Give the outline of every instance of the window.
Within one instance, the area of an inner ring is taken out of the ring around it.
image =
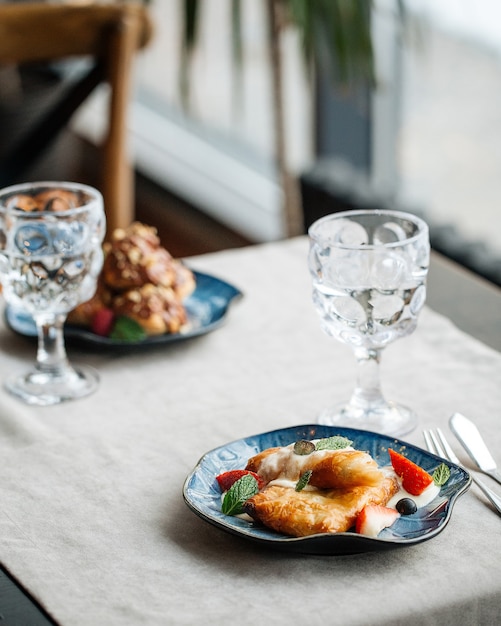
[[[495,226],[501,204],[501,42],[496,29],[501,20],[501,6],[497,0],[405,0],[410,16],[401,37],[395,0],[376,0],[373,27],[380,87],[364,101],[363,115],[346,114],[346,103],[323,97],[319,88],[314,95],[305,79],[296,34],[290,33],[284,43],[287,61],[285,81],[288,148],[290,164],[299,175],[315,165],[319,156],[328,160],[340,147],[359,141],[365,151],[354,167],[367,170],[378,199],[391,196],[401,208],[423,213],[432,228],[432,243],[437,249],[493,280],[501,282],[501,242]],[[206,0],[202,4],[201,35],[192,78],[192,108],[188,116],[181,107],[179,94],[180,0],[150,3],[155,25],[155,38],[138,63],[137,90],[131,123],[136,164],[141,171],[255,241],[273,240],[284,236],[280,191],[273,162],[273,127],[271,115],[270,76],[266,51],[264,1],[243,0],[245,61],[241,77],[241,89],[236,88],[231,57],[230,0]]]
[[[424,208],[438,247],[445,253],[501,285],[501,239],[499,231],[501,208],[501,40],[499,33],[501,6],[497,0],[445,0],[413,1],[407,3],[413,10],[408,36],[413,38],[406,44],[402,76],[402,118],[399,144],[401,189],[403,196],[410,206]]]
[[[192,92],[190,113],[186,116],[181,105],[179,92],[180,2],[155,2],[151,4],[155,27],[155,39],[140,61],[138,75],[138,94],[135,109],[134,133],[136,141],[136,160],[138,167],[209,213],[257,240],[272,240],[283,236],[280,189],[277,183],[273,163],[273,131],[270,102],[270,79],[263,26],[265,22],[263,2],[244,1],[244,65],[237,84],[232,61],[230,22],[230,3],[226,0],[205,0],[202,4],[200,41],[194,61],[191,88]],[[292,34],[285,44],[288,51],[286,78],[287,100],[289,104],[287,117],[290,161],[298,170],[311,159],[311,102],[299,56],[299,47]]]

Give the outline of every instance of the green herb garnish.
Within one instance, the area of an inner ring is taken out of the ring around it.
[[[435,485],[440,486],[444,485],[448,481],[450,477],[450,468],[445,464],[443,463],[437,467],[433,473],[432,477]]]
[[[295,487],[295,491],[298,492],[302,491],[307,485],[308,484],[312,474],[312,470],[310,469],[304,472],[300,477]]]
[[[315,451],[316,448],[314,443],[310,441],[306,440],[300,440],[294,443],[294,453],[298,455],[308,455]]]
[[[353,442],[347,438],[339,435],[337,435],[327,438],[321,439],[316,443],[315,450],[334,450],[343,449],[349,447]]]
[[[124,316],[119,316],[115,321],[113,328],[110,334],[110,339],[131,343],[140,341],[146,338],[147,334],[140,324],[131,318]]]
[[[249,498],[258,493],[259,489],[257,480],[252,475],[248,474],[243,476],[232,485],[225,495],[222,504],[222,512],[227,515],[237,515],[244,512],[243,505]]]

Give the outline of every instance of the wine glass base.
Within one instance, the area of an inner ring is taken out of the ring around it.
[[[84,397],[91,394],[98,388],[99,376],[93,368],[84,366],[66,368],[64,372],[56,375],[43,372],[35,368],[24,374],[11,376],[5,380],[4,386],[7,391],[30,405],[47,406]]]
[[[389,402],[379,406],[368,408],[355,407],[344,404],[323,410],[318,417],[318,423],[325,425],[362,429],[396,437],[400,437],[409,433],[416,428],[418,421],[416,413],[407,407],[393,402]]]

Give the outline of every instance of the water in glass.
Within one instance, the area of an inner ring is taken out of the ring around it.
[[[310,241],[309,264],[313,286],[313,300],[325,332],[353,348],[359,364],[358,382],[352,398],[348,404],[325,411],[320,418],[321,422],[369,429],[394,435],[401,435],[415,427],[416,416],[408,409],[386,401],[382,395],[378,379],[378,364],[381,350],[389,343],[412,332],[416,326],[419,313],[426,299],[426,282],[430,251],[427,225],[419,218],[406,213],[394,211],[357,211],[353,210],[327,216],[314,223],[309,230]]]

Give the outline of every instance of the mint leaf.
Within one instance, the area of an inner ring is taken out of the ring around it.
[[[316,450],[334,450],[343,449],[349,447],[353,442],[347,438],[339,435],[336,435],[328,438],[320,439],[316,444]]]
[[[295,491],[298,492],[302,491],[307,485],[310,479],[312,474],[312,470],[310,469],[304,472],[300,477],[295,487]]]
[[[294,445],[294,453],[298,455],[308,455],[315,451],[315,445],[313,442],[306,440],[298,440]]]
[[[437,467],[433,473],[432,477],[435,485],[440,486],[444,485],[448,481],[450,477],[450,468],[445,464],[443,463]]]
[[[259,491],[257,480],[252,475],[247,474],[235,482],[227,492],[224,497],[222,504],[222,512],[227,515],[236,515],[244,512],[243,505],[247,500]]]
[[[131,318],[124,316],[118,316],[110,334],[110,339],[131,343],[140,341],[146,338],[147,334],[140,324]]]

